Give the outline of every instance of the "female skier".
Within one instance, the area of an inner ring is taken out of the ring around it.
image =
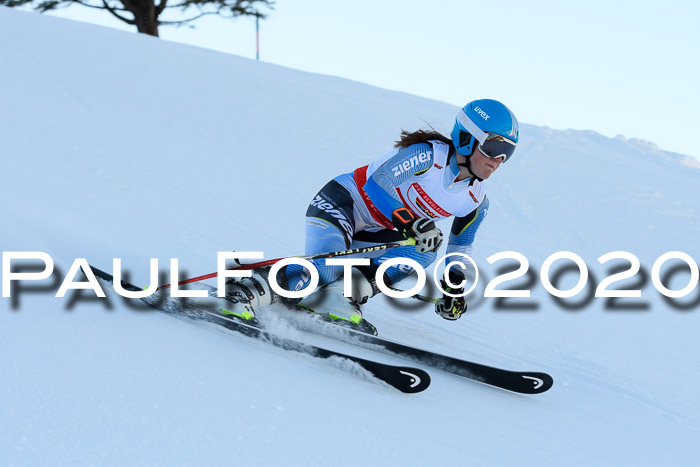
[[[415,239],[416,244],[386,250],[372,259],[368,266],[353,267],[352,298],[344,298],[343,269],[339,266],[327,266],[324,260],[312,260],[319,273],[319,289],[301,302],[326,319],[368,332],[377,332],[362,317],[360,306],[379,292],[375,280],[375,272],[382,262],[395,257],[411,258],[425,268],[434,262],[444,236],[435,224],[436,220],[454,217],[447,247],[447,254],[456,253],[471,255],[476,232],[487,213],[489,205],[483,182],[512,156],[519,138],[519,125],[513,113],[503,104],[495,100],[484,99],[470,102],[458,112],[450,139],[434,131],[402,132],[394,150],[367,165],[336,177],[325,185],[311,202],[306,213],[306,254],[312,254],[357,248],[409,238]],[[276,301],[277,296],[271,291],[265,271],[257,271],[253,276],[236,282],[233,298],[234,303],[226,313],[245,319],[253,319],[255,310]],[[287,290],[297,291],[307,287],[311,277],[300,265],[288,265],[277,274],[278,283]],[[456,320],[467,310],[465,297],[454,298],[445,294],[435,305],[435,312],[445,319]],[[393,266],[386,270],[384,278],[387,285],[396,284],[414,271],[408,266]],[[451,267],[448,278],[453,285],[464,283],[463,273]],[[462,287],[450,287],[443,279],[442,290],[457,296],[464,292]]]

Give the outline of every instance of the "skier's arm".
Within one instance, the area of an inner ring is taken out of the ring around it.
[[[484,198],[481,204],[473,211],[465,216],[456,217],[453,222],[446,254],[455,253],[460,253],[471,256],[472,252],[472,246],[476,232],[488,211],[488,199]],[[449,270],[449,283],[444,280],[440,281],[443,292],[447,291],[455,296],[445,294],[436,302],[435,309],[436,313],[447,320],[458,320],[467,309],[466,299],[462,296],[464,290],[463,286],[457,286],[464,281],[464,271],[458,267],[454,267]],[[445,265],[455,260],[459,261],[461,258],[447,257],[445,261]]]
[[[374,204],[384,216],[391,220],[394,210],[404,207],[396,191],[396,187],[412,176],[428,170],[433,164],[433,150],[431,145],[427,143],[418,143],[403,149],[389,159],[370,176],[364,186],[365,191]]]
[[[447,249],[447,254],[454,253],[461,253],[471,256],[473,249],[472,245],[477,231],[487,213],[489,205],[488,198],[485,197],[481,204],[475,210],[463,217],[455,217],[452,226]],[[447,258],[445,264],[455,260],[454,256],[453,258]]]

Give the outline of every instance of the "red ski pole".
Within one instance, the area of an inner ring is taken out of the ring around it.
[[[226,269],[229,270],[246,270],[259,268],[271,265],[283,259],[290,258],[296,258],[309,260],[345,256],[380,251],[410,245],[415,245],[415,239],[411,238],[408,239],[366,247],[327,253],[314,254],[308,255],[277,258],[258,262],[250,264],[241,265],[237,267]],[[219,276],[217,271],[212,273],[180,281],[177,285],[182,285],[197,282]],[[158,288],[157,290],[169,288],[173,284],[167,284]]]

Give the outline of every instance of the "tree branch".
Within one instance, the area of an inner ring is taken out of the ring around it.
[[[42,13],[43,13],[47,11],[53,10],[60,6],[61,1],[59,0],[49,0],[39,3],[35,8],[36,10]]]
[[[202,16],[214,14],[223,16],[222,14],[217,11],[214,11],[210,12],[203,12],[196,16],[188,19],[176,21],[160,21],[160,24],[166,24],[175,25],[182,24],[184,23],[193,21],[202,17]]]
[[[159,16],[163,11],[166,7],[167,3],[167,0],[161,0],[160,4],[157,5],[156,10],[156,16]]]
[[[184,11],[193,6],[199,9],[217,4],[215,7],[218,13],[223,15],[223,12],[230,12],[230,16],[224,16],[228,18],[234,18],[240,16],[252,16],[264,19],[268,16],[257,10],[255,3],[259,3],[268,8],[273,9],[274,3],[269,0],[184,0],[176,4],[167,6],[167,8],[180,8]]]
[[[140,31],[157,36],[157,24],[174,25],[181,25],[190,23],[204,16],[211,15],[216,15],[226,18],[234,18],[242,16],[252,16],[265,19],[267,15],[260,11],[260,7],[274,9],[275,2],[271,0],[0,0],[0,5],[11,7],[20,7],[31,3],[36,11],[43,12],[69,6],[75,3],[89,8],[106,10],[112,15],[124,23],[137,26]],[[165,9],[171,9],[176,8],[181,10],[178,16],[185,16],[190,7],[195,7],[197,11],[192,11],[193,16],[182,20],[162,21],[158,19]],[[156,22],[151,29],[143,25],[149,22]],[[132,19],[122,15],[127,12],[133,15]]]
[[[136,5],[130,0],[118,0],[125,6],[126,10],[132,12],[135,16],[137,10]]]
[[[78,3],[79,5],[95,9],[106,9],[102,6],[89,4],[81,0],[72,0],[72,3]],[[120,10],[119,8],[115,8],[116,10]],[[125,11],[127,10],[122,10]]]
[[[14,8],[16,7],[26,5],[24,4],[29,3],[34,0],[0,0],[0,5],[6,6],[10,8]]]
[[[115,8],[112,7],[108,5],[107,0],[102,0],[104,7],[104,9],[106,9],[113,15],[117,18],[126,23],[131,25],[135,25],[136,23],[133,19],[129,19],[122,16],[117,13]],[[121,11],[127,11],[122,9]]]
[[[202,6],[203,7],[209,6],[209,3],[222,3],[220,2],[194,2],[191,0],[186,0],[182,2],[177,4],[166,6],[170,9],[175,8],[181,8],[184,10],[190,7],[195,6],[201,10]],[[219,10],[223,9],[226,5],[221,4],[215,8]]]

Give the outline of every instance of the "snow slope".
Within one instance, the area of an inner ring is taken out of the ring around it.
[[[431,126],[447,132],[457,109],[453,106],[413,96],[85,24],[0,8],[0,62],[0,203],[5,221],[0,232],[2,251],[46,251],[57,263],[54,277],[0,300],[0,465],[172,464],[352,465],[356,464],[599,465],[695,465],[699,457],[700,411],[695,392],[700,383],[698,293],[677,301],[687,309],[669,306],[647,281],[642,288],[641,310],[611,311],[605,299],[572,298],[559,306],[536,281],[531,299],[518,299],[533,310],[501,311],[493,299],[477,298],[502,264],[489,265],[484,258],[504,250],[525,253],[535,274],[548,255],[561,250],[573,251],[585,259],[596,279],[583,295],[610,271],[595,260],[609,251],[626,250],[638,255],[647,274],[661,253],[678,249],[698,260],[700,170],[687,158],[642,141],[606,138],[591,131],[559,131],[522,124],[522,142],[515,157],[488,182],[491,211],[477,238],[475,256],[483,276],[467,317],[453,323],[438,319],[428,306],[407,306],[379,297],[365,307],[365,315],[385,336],[454,355],[507,368],[549,372],[555,379],[554,389],[537,397],[514,395],[434,371],[430,389],[410,397],[363,378],[350,376],[342,364],[319,361],[154,313],[132,311],[115,296],[107,302],[78,293],[59,300],[53,295],[75,257],[109,269],[112,258],[120,257],[135,283],[148,281],[148,258],[158,257],[164,270],[170,257],[179,257],[183,276],[214,271],[217,250],[264,251],[267,258],[303,252],[303,215],[309,200],[329,178],[364,164],[387,151],[400,130]],[[402,361],[281,327],[284,334],[393,364]],[[671,283],[677,289],[687,283],[688,275],[678,274]],[[568,274],[559,286],[575,282],[575,274]],[[483,97],[476,90],[464,100]],[[620,283],[634,289],[634,279]]]

